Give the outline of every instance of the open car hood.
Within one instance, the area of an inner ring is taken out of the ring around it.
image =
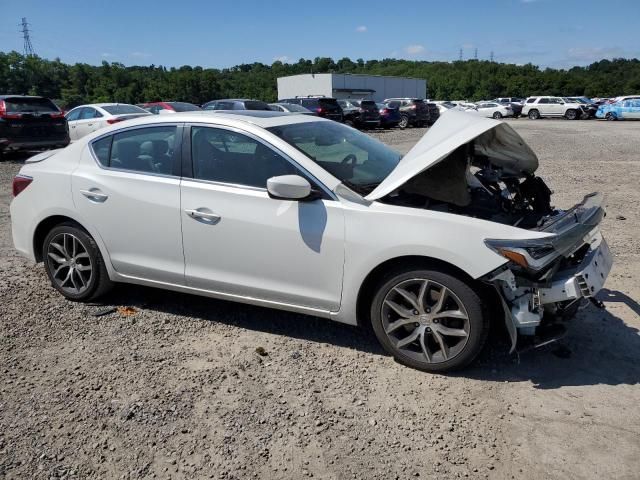
[[[400,161],[393,171],[365,198],[371,201],[376,200],[394,191],[415,176],[439,163],[460,146],[474,141],[476,154],[488,156],[493,165],[501,168],[507,173],[517,175],[534,173],[539,163],[536,155],[518,134],[507,123],[459,111],[449,110],[441,115],[439,119],[422,138]]]

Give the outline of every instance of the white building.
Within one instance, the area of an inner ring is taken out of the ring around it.
[[[425,79],[369,75],[322,73],[320,74],[303,74],[277,78],[278,99],[285,99],[306,96],[325,96],[339,99],[350,98],[366,98],[381,101],[387,98],[400,98],[404,97],[427,98],[427,84]]]

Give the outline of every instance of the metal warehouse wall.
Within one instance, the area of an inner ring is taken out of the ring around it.
[[[368,89],[375,90],[375,92],[366,96],[376,101],[381,101],[387,98],[402,97],[426,98],[426,80],[409,78],[376,76],[336,74],[332,75],[334,94],[337,98],[363,98],[363,95],[353,94],[348,92],[334,91],[337,89],[351,89],[356,90],[360,89],[364,90]]]
[[[304,74],[277,78],[278,99],[293,98],[297,96],[320,95],[338,98],[371,98],[376,101],[381,101],[387,98],[403,97],[426,98],[427,92],[426,79],[419,79],[396,77],[339,74]],[[365,93],[367,90],[376,90],[372,93]]]
[[[331,74],[303,74],[292,76],[277,78],[278,99],[293,98],[297,96],[320,95],[332,97],[332,87]]]

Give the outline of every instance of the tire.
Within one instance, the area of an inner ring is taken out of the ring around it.
[[[105,294],[113,287],[113,283],[109,278],[104,261],[97,245],[91,236],[83,229],[76,224],[64,223],[53,228],[46,236],[43,245],[42,256],[47,274],[53,287],[69,300],[83,302],[94,300]]]
[[[494,112],[493,116],[492,117],[497,120],[502,119],[503,115],[499,112]]]
[[[568,120],[575,120],[578,118],[579,118],[578,112],[574,109],[570,109],[565,112],[565,118]]]
[[[536,120],[540,118],[540,114],[538,110],[534,109],[528,112],[528,118],[532,120]]]
[[[615,121],[617,120],[617,116],[613,112],[609,112],[605,115],[605,119],[609,121]]]
[[[404,129],[408,127],[409,125],[409,119],[407,115],[401,115],[401,119],[398,125],[400,127],[398,128]]]
[[[482,350],[489,331],[489,317],[484,314],[481,299],[469,285],[454,275],[443,270],[409,269],[390,271],[381,279],[376,288],[370,311],[371,324],[376,336],[384,349],[400,363],[419,370],[430,372],[445,372],[463,368],[473,361]],[[445,311],[456,316],[436,315]],[[423,302],[417,300],[423,291]],[[444,294],[444,301],[439,299]]]

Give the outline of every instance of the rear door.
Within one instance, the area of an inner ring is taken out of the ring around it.
[[[101,118],[104,116],[93,107],[83,107],[80,112],[78,119],[75,123],[75,133],[78,139],[83,137],[101,128]]]
[[[74,203],[83,220],[96,231],[106,246],[114,269],[122,275],[160,282],[184,284],[184,263],[180,217],[180,175],[179,164],[182,126],[177,124],[161,124],[152,126],[133,127],[98,138],[85,148],[78,166],[72,176],[72,191]]]

